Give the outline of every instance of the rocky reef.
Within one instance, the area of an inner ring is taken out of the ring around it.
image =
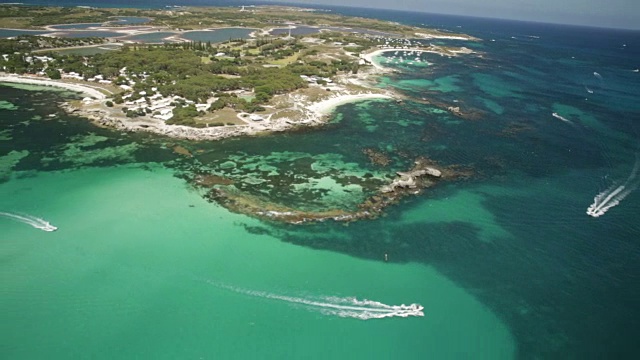
[[[428,159],[422,157],[415,160],[412,168],[403,172],[397,172],[396,177],[387,185],[380,188],[378,192],[366,199],[353,210],[341,209],[330,209],[313,211],[309,210],[302,210],[281,204],[274,203],[265,197],[246,193],[233,186],[233,181],[217,175],[198,174],[190,183],[206,191],[205,197],[209,200],[218,203],[232,211],[246,214],[266,220],[294,224],[298,224],[331,220],[345,222],[376,218],[382,214],[385,208],[398,202],[405,197],[418,195],[425,189],[435,185],[438,181],[451,180],[470,177],[473,173],[467,169],[461,169],[455,166],[441,167]]]
[[[397,188],[408,189],[415,189],[419,187],[424,187],[429,180],[425,180],[423,177],[427,175],[434,178],[439,178],[443,175],[441,171],[433,167],[428,166],[421,160],[417,160],[413,169],[407,172],[397,172],[397,178],[392,181],[392,183],[381,188],[381,193],[388,193],[396,191]]]

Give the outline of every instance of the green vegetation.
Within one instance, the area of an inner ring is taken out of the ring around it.
[[[12,39],[0,39],[0,54],[8,54],[16,52],[26,52],[45,49],[95,45],[103,44],[107,41],[103,38],[94,37],[84,38],[64,38],[26,35],[22,35]]]
[[[59,70],[55,69],[48,68],[45,72],[47,76],[51,79],[58,80],[56,79],[61,79],[61,74]]]
[[[162,26],[185,30],[224,27],[268,28],[287,23],[369,29],[397,35],[411,35],[417,30],[426,31],[433,34],[442,34],[441,32],[407,26],[396,23],[374,19],[346,16],[320,11],[311,11],[299,8],[279,6],[260,6],[251,8],[250,11],[241,12],[237,7],[183,7],[172,9],[157,10],[149,9],[116,9],[102,8],[26,6],[13,4],[0,5],[0,27],[23,28],[33,28],[53,24],[85,23],[110,21],[112,16],[132,16],[149,17],[153,19],[151,25]]]
[[[72,71],[82,74],[88,72],[100,74],[107,78],[112,78],[117,74],[119,69],[125,68],[135,82],[134,90],[150,92],[152,87],[156,87],[164,96],[177,95],[193,101],[203,101],[220,92],[244,89],[249,90],[253,89],[262,95],[255,97],[267,102],[273,95],[305,87],[306,83],[296,73],[284,68],[266,68],[247,60],[236,58],[211,58],[211,62],[207,64],[203,63],[198,52],[180,45],[167,45],[162,46],[126,47],[121,51],[95,55],[86,66],[74,56],[60,57],[60,62],[66,71]],[[129,82],[123,79],[116,79],[116,82]],[[221,75],[237,75],[231,78]]]
[[[240,12],[238,8],[209,8],[185,7],[170,11],[151,11],[143,12],[143,16],[149,16],[154,18],[153,25],[160,25],[183,29],[192,29],[227,26],[238,27],[264,28],[286,23],[295,23],[311,25],[321,25],[357,28],[363,28],[399,34],[408,33],[414,28],[395,23],[373,19],[350,17],[319,11],[305,11],[299,8],[276,6],[259,6],[245,12]]]
[[[315,36],[328,42],[340,43],[346,46],[343,50],[354,53],[358,53],[370,48],[380,45],[384,44],[384,40],[377,38],[358,36],[351,34],[344,34],[340,32],[323,32]]]
[[[164,107],[170,107],[173,116],[168,123],[196,126],[206,126],[201,119],[210,119],[220,125],[236,120],[231,112],[261,112],[278,106],[278,100],[272,101],[275,96],[306,88],[311,84],[325,86],[337,75],[358,72],[360,68],[358,54],[370,48],[383,44],[383,38],[336,31],[300,37],[282,36],[265,36],[252,39],[237,39],[218,44],[203,42],[167,43],[163,45],[124,45],[118,50],[92,55],[79,55],[56,53],[48,49],[101,44],[107,40],[98,38],[73,39],[36,36],[23,36],[10,40],[0,40],[0,70],[21,74],[41,74],[53,79],[68,77],[112,84],[125,90],[115,95],[105,104],[110,107],[125,104],[124,108],[118,107],[129,117],[150,115],[171,116]],[[177,29],[189,29],[234,26],[257,28],[280,27],[285,23],[373,29],[386,32],[392,32],[399,36],[421,32],[435,32],[378,20],[347,17],[334,14],[277,6],[255,7],[243,12],[236,8],[204,8],[184,7],[158,10],[124,9],[67,8],[11,5],[0,5],[0,26],[9,24],[13,27],[31,28],[42,25],[85,22],[104,22],[115,16],[143,16],[153,19],[152,24]],[[167,99],[166,104],[154,106],[151,96]],[[205,105],[194,105],[209,102],[215,100],[209,104],[208,113],[204,113]],[[316,89],[312,88],[303,93],[314,93]]]
[[[200,115],[194,105],[182,106],[184,107],[178,106],[173,111],[173,117],[167,121],[167,124],[186,125],[192,126],[196,126],[196,123],[194,119],[196,116]]]
[[[31,28],[54,24],[88,23],[109,21],[111,16],[137,16],[143,12],[136,9],[109,9],[103,8],[69,7],[37,6],[26,6],[14,4],[0,4],[0,26],[4,27],[21,28]]]
[[[203,103],[215,95],[217,99],[210,105],[210,112],[228,108],[249,113],[264,111],[264,105],[269,103],[273,96],[308,87],[308,81],[300,76],[318,76],[317,84],[327,85],[323,78],[330,78],[341,72],[357,71],[357,59],[348,57],[324,59],[317,51],[310,50],[297,39],[258,39],[254,41],[232,41],[215,46],[209,43],[198,42],[157,45],[126,45],[120,50],[90,56],[68,55],[51,52],[41,54],[49,57],[46,62],[28,54],[27,50],[33,46],[22,46],[26,44],[39,44],[38,37],[30,37],[29,41],[7,40],[3,42],[8,50],[20,49],[24,52],[11,52],[0,59],[0,69],[14,73],[43,73],[52,79],[61,79],[62,73],[75,74],[85,79],[101,78],[110,80],[116,85],[129,85],[132,89],[127,96],[127,101],[135,101],[156,91],[164,97],[177,96],[195,103]],[[197,126],[194,118],[202,115],[191,105],[177,103],[170,123]],[[272,66],[272,61],[295,54],[297,60],[285,66]],[[137,108],[123,109],[127,117],[143,116],[149,114]],[[123,94],[115,94],[111,104],[124,104]],[[235,91],[245,91],[251,94],[250,98],[237,97]],[[208,61],[201,61],[204,56]]]

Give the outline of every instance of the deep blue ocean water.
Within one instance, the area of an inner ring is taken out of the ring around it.
[[[308,177],[319,176],[310,170],[309,163],[323,164],[345,173],[381,172],[362,153],[363,147],[386,151],[394,158],[393,170],[405,169],[416,156],[425,156],[443,165],[459,165],[473,170],[474,176],[467,180],[442,184],[389,210],[383,218],[345,225],[328,223],[299,227],[264,223],[251,227],[252,232],[268,234],[287,243],[379,261],[386,252],[393,263],[420,263],[435,268],[494,312],[515,337],[517,358],[571,359],[636,358],[640,352],[637,339],[640,334],[640,264],[640,173],[640,72],[640,32],[364,9],[331,8],[342,13],[434,27],[451,32],[463,32],[483,39],[477,43],[441,39],[440,44],[470,47],[478,54],[453,58],[424,54],[419,57],[430,66],[379,61],[400,71],[383,79],[380,86],[392,87],[414,99],[399,105],[379,101],[341,106],[332,123],[324,128],[257,138],[233,139],[215,143],[182,144],[193,151],[202,150],[195,160],[178,159],[166,148],[166,140],[144,135],[117,134],[62,117],[45,95],[28,97],[4,88],[0,100],[37,108],[44,115],[57,112],[65,122],[31,120],[30,125],[19,125],[29,114],[16,115],[11,122],[11,141],[0,142],[0,157],[18,149],[31,151],[13,169],[22,172],[63,170],[84,166],[107,167],[132,163],[163,163],[181,176],[195,169],[213,169],[231,177],[267,180],[274,186],[266,195],[278,202],[304,206],[305,202],[289,186],[293,180],[284,175],[292,163]],[[76,137],[91,132],[111,139],[88,145],[87,149],[113,149],[113,155],[74,164],[65,154]],[[478,113],[474,120],[463,120],[420,101],[424,98]],[[585,213],[598,194],[601,209],[609,208],[597,219]],[[243,191],[264,195],[265,186],[248,181]],[[114,0],[107,6],[144,6],[131,1]],[[54,2],[58,5],[106,5],[102,2]],[[233,173],[221,165],[230,160],[240,165]],[[172,3],[160,1],[143,5],[158,8]],[[134,143],[139,144],[134,152],[121,147]],[[265,174],[274,171],[281,175],[274,178]],[[487,358],[481,352],[471,358]],[[51,5],[51,1],[28,2]],[[193,1],[197,6],[213,3]],[[457,312],[454,303],[448,311]]]

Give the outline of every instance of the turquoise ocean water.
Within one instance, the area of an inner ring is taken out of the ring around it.
[[[397,61],[388,54],[376,60],[400,72],[381,79],[379,86],[394,88],[410,97],[402,104],[374,101],[341,106],[325,128],[203,144],[101,129],[59,110],[56,104],[77,94],[34,87],[0,86],[0,212],[24,216],[26,220],[0,216],[0,330],[3,334],[0,350],[4,358],[355,358],[444,359],[559,358],[634,358],[638,354],[640,221],[639,168],[640,75],[635,71],[640,53],[639,33],[370,11],[362,14],[462,31],[484,39],[480,42],[441,41],[474,49],[479,54],[452,58],[426,54]],[[373,191],[356,178],[388,179],[421,155],[443,166],[459,166],[474,174],[466,180],[444,182],[387,210],[382,218],[346,224],[329,222],[299,226],[270,223],[232,212],[203,198],[205,190],[193,187],[188,181],[195,173],[212,172],[233,179],[238,191],[304,209],[351,208]],[[388,155],[392,162],[386,168],[372,164],[362,150],[371,148]],[[460,119],[432,104],[456,105],[473,114],[473,119]],[[192,151],[194,158],[179,156],[171,150],[177,143]],[[60,228],[53,233],[38,229],[38,217]],[[415,313],[405,305],[424,305],[423,316],[400,316]],[[590,205],[600,217],[587,215]]]

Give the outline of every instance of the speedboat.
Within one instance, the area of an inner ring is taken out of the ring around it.
[[[45,222],[41,228],[43,231],[52,232],[57,230],[58,229],[57,227],[53,225],[48,222]]]

